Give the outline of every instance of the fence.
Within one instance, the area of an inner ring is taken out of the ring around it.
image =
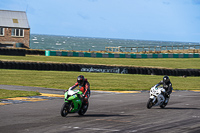
[[[153,52],[160,51],[170,51],[172,52],[176,50],[177,51],[181,51],[183,52],[184,50],[198,50],[193,52],[193,51],[191,52],[196,53],[198,53],[200,50],[200,45],[173,45],[175,46],[171,45],[173,46],[153,46],[143,47],[145,46],[141,47],[105,47],[105,51],[110,52],[132,52],[134,53],[145,52],[149,53],[155,51]]]
[[[182,54],[174,53],[170,54],[166,53],[152,54],[132,54],[116,53],[96,53],[80,52],[74,52],[58,51],[45,51],[45,55],[48,56],[62,56],[79,57],[88,57],[105,58],[200,58],[200,54],[198,53],[180,53]]]

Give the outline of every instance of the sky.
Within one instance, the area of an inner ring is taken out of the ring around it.
[[[168,41],[191,42],[200,42],[200,0],[0,0],[0,10],[26,11],[26,12],[31,30],[31,34],[63,35],[66,36],[90,37],[107,38],[123,39],[146,40]]]

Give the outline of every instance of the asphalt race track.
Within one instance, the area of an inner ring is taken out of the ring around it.
[[[151,109],[146,109],[146,104],[149,97],[149,92],[145,91],[140,93],[125,93],[103,92],[92,91],[92,94],[89,100],[90,102],[89,108],[85,116],[80,117],[77,113],[73,114],[70,114],[66,117],[61,117],[60,113],[60,109],[63,103],[63,98],[59,97],[52,97],[43,101],[27,102],[18,102],[7,105],[0,105],[0,133],[71,133],[109,133],[113,132],[120,133],[130,133],[135,132],[139,133],[152,132],[159,133],[157,132],[172,133],[200,133],[200,92],[186,91],[177,91],[172,93],[169,103],[165,109],[162,109],[158,107],[154,107]],[[0,89],[23,90],[37,90],[42,93],[63,94],[63,90],[48,89],[40,88],[28,87],[12,86],[0,85]]]

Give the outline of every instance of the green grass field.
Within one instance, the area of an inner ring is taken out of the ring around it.
[[[0,55],[0,60],[19,61],[24,61],[47,62],[66,63],[71,63],[84,64],[82,63],[89,64],[95,64],[114,65],[118,65],[133,66],[152,67],[171,68],[177,68],[184,69],[189,68],[196,69],[200,69],[200,58],[161,58],[143,59],[123,58],[101,58],[81,57],[74,57],[54,56],[36,56],[32,55],[24,56],[6,56]]]
[[[40,93],[39,92],[29,91],[24,91],[14,90],[10,90],[0,89],[0,99],[2,99],[16,97],[31,96],[40,95]]]
[[[78,75],[84,75],[89,81],[91,85],[91,90],[104,90],[110,91],[119,90],[123,91],[128,90],[149,90],[152,86],[156,84],[161,80],[163,76],[149,75],[124,74],[102,73],[91,73],[63,71],[44,71],[22,70],[18,70],[0,69],[0,84],[7,85],[29,86],[38,87],[50,88],[61,89],[67,89],[75,83]],[[5,61],[27,61],[44,62],[67,63],[73,63],[80,64],[84,63],[91,64],[117,65],[132,66],[151,67],[172,68],[179,68],[184,69],[189,68],[196,69],[200,69],[200,58],[168,58],[146,59],[139,59],[117,58],[96,58],[78,57],[74,57],[44,56],[36,56],[32,55],[24,56],[6,56],[0,55],[0,60]],[[189,77],[185,78],[176,76],[170,76],[171,81],[173,85],[174,90],[200,90],[200,77]],[[10,91],[9,93],[5,93],[4,90],[0,90],[0,94],[4,94],[4,96],[0,95],[0,99],[3,97],[28,96],[31,95],[39,95],[39,92],[20,92],[19,90],[19,95],[15,92]],[[10,96],[5,96],[8,94]]]
[[[82,74],[83,75],[87,78],[91,85],[91,90],[125,90],[149,90],[152,86],[156,84],[161,80],[163,76],[149,75],[124,74],[104,73],[94,73],[78,72],[56,71],[44,71],[22,70],[18,70],[0,69],[0,72],[2,76],[0,78],[0,84],[9,85],[29,86],[40,87],[48,88],[63,89],[67,89],[75,83],[76,81],[77,76]],[[170,76],[171,81],[173,85],[174,90],[199,90],[200,82],[200,77],[188,77],[186,78],[174,76]]]

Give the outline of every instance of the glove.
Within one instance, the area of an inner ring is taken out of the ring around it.
[[[82,94],[82,98],[85,98],[85,96],[86,95]]]
[[[85,97],[85,95],[84,94],[80,95],[79,93],[79,97],[82,101]]]
[[[64,90],[64,94],[65,93],[69,90]]]
[[[169,96],[169,93],[166,93],[166,97],[169,98],[170,94]]]

